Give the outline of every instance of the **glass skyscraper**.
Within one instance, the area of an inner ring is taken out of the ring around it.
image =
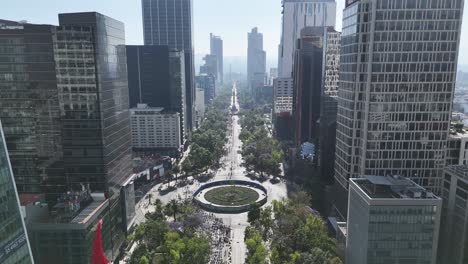
[[[144,41],[144,45],[165,45],[172,49],[176,49],[184,52],[185,58],[186,98],[187,103],[188,125],[188,129],[191,130],[194,119],[195,85],[195,80],[193,36],[193,4],[192,0],[142,0],[143,25]]]
[[[0,117],[5,128],[5,137],[20,195],[27,194],[45,194],[45,204],[55,213],[62,204],[79,203],[77,207],[64,206],[69,210],[66,217],[49,214],[36,223],[34,214],[26,215],[29,231],[43,229],[44,222],[66,232],[74,227],[64,227],[91,202],[102,204],[89,195],[104,197],[109,206],[105,213],[109,237],[105,252],[108,258],[115,259],[123,242],[131,216],[132,208],[122,208],[134,204],[134,200],[122,201],[121,190],[132,173],[128,88],[127,77],[124,23],[95,12],[59,14],[60,26],[27,24],[0,20],[0,100]],[[36,254],[38,247],[45,248],[38,262],[48,258],[61,263],[69,261],[59,257],[68,254],[52,255],[53,249],[67,244],[71,238],[65,236],[47,243],[35,239],[32,248]],[[47,230],[37,236],[46,239],[47,235],[57,231]],[[84,245],[89,241],[72,241]],[[134,188],[127,188],[126,193],[131,193]]]
[[[183,142],[186,137],[187,117],[187,112],[185,82],[185,58],[183,52],[171,49],[166,46],[145,45],[141,46],[130,45],[126,46],[128,78],[130,98],[130,108],[136,108],[138,104],[146,104],[151,107],[162,107],[166,110],[178,112],[180,115],[181,138]]]
[[[26,232],[23,218],[20,212],[18,196],[11,168],[7,151],[1,123],[0,124],[0,193],[2,198],[0,200],[0,208],[2,208],[0,214],[0,263],[5,264],[28,264],[33,263],[31,252]]]
[[[384,0],[362,0],[360,1],[349,1],[343,13],[343,25],[340,70],[340,85],[338,93],[337,142],[336,147],[335,176],[341,190],[338,194],[346,194],[349,178],[365,175],[398,175],[410,178],[420,185],[438,193],[440,189],[442,170],[445,164],[445,151],[450,123],[457,67],[463,5],[463,0],[394,1]],[[346,213],[345,202],[341,202],[339,211]]]

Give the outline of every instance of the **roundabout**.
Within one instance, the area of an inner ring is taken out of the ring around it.
[[[260,184],[253,182],[238,180],[222,181],[212,182],[202,186],[194,193],[193,198],[196,203],[205,210],[218,213],[240,213],[248,211],[253,204],[261,206],[267,202],[267,190]]]

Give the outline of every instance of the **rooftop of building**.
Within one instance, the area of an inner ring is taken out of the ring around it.
[[[176,114],[180,114],[177,112],[168,110],[163,107],[153,107],[149,106],[146,104],[138,104],[137,107],[131,108],[130,111],[131,113],[136,114],[165,114],[169,115]]]
[[[463,138],[468,138],[468,130],[464,125],[463,123],[459,122],[452,122],[450,128],[450,138],[456,138],[454,139]]]
[[[468,183],[468,166],[466,165],[450,165],[445,168],[445,172],[451,173],[452,174],[456,176],[460,179]]]
[[[91,193],[87,190],[82,191],[68,192],[63,194],[57,201],[57,203],[51,207],[45,201],[43,194],[20,194],[21,205],[26,207],[26,221],[31,223],[52,224],[86,224],[90,222],[89,220],[98,216],[101,211],[105,208],[108,202],[103,193]]]
[[[362,178],[353,178],[349,180],[354,183],[368,196],[372,199],[440,199],[431,192],[420,186],[411,180],[407,178],[399,176],[366,176]]]

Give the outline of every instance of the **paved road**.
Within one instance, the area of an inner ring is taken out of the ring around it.
[[[241,130],[238,116],[235,115],[231,117],[229,141],[226,146],[227,152],[225,156],[221,159],[221,168],[215,173],[215,177],[210,181],[215,181],[228,179],[251,180],[245,174],[245,169],[241,166],[242,162],[242,158],[239,152],[243,143],[239,139],[239,134]],[[245,229],[248,225],[246,212],[241,214],[215,214],[217,218],[221,218],[226,225],[231,227],[232,251],[232,264],[244,264],[246,255],[246,248],[244,242],[244,233]],[[156,185],[149,193],[153,193],[153,200],[159,198],[163,203],[167,203],[172,199],[177,199],[178,197],[187,198],[191,197],[192,193],[200,186],[200,182],[186,187],[178,189],[161,197],[157,190],[160,185]],[[277,184],[273,184],[267,181],[262,184],[268,189],[268,200],[267,204],[271,204],[272,200],[279,200],[287,196],[286,184],[282,182]],[[154,211],[154,206],[148,206],[147,194],[137,206],[137,223],[144,221],[144,214],[149,211]],[[236,86],[234,83],[233,88],[234,95],[237,95]],[[240,109],[237,100],[233,100],[238,110]]]

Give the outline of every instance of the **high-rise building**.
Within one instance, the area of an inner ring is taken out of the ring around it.
[[[273,86],[274,80],[274,79],[278,78],[278,69],[276,68],[270,68],[270,72],[268,78],[268,83],[266,83],[270,86]]]
[[[253,92],[257,86],[264,86],[266,79],[266,53],[263,49],[263,34],[259,33],[257,26],[248,34],[248,47],[247,70],[247,78],[249,87]]]
[[[197,87],[203,89],[204,91],[204,102],[207,104],[211,102],[214,97],[215,97],[216,93],[215,86],[216,88],[215,80],[214,76],[209,74],[201,74],[197,76],[196,75],[196,79]]]
[[[24,221],[20,211],[20,205],[12,170],[9,160],[1,123],[0,124],[0,192],[3,193],[0,205],[2,212],[0,215],[0,263],[7,264],[29,264],[33,263],[32,254],[28,238]]]
[[[446,151],[446,166],[453,165],[468,165],[468,130],[463,127],[465,126],[461,123],[453,124],[451,124],[450,133],[448,139]]]
[[[161,107],[150,107],[145,104],[138,104],[136,108],[130,108],[131,119],[132,141],[132,147],[141,151],[147,151],[149,152],[155,150],[171,154],[175,156],[181,149],[182,144],[180,130],[180,113],[168,111]]]
[[[210,53],[211,55],[215,55],[217,60],[217,74],[218,80],[217,78],[218,83],[223,84],[224,77],[223,64],[223,41],[221,37],[210,34]]]
[[[341,52],[341,33],[336,31],[332,28],[328,28],[326,32],[326,40],[324,50],[325,48],[324,76],[323,93],[330,96],[334,97],[338,96],[339,80],[340,52]]]
[[[193,5],[192,0],[142,0],[143,25],[144,45],[167,45],[169,48],[184,51],[185,57],[186,98],[188,107],[187,111],[188,117],[188,130],[192,129],[194,119],[195,87],[194,49],[193,44]]]
[[[437,193],[440,191],[442,171],[445,163],[445,150],[448,136],[457,68],[457,59],[460,37],[463,0],[429,1],[394,1],[362,0],[349,2],[344,10],[340,70],[340,86],[338,94],[338,111],[336,145],[335,174],[339,189],[337,193],[345,194],[348,187],[348,179],[365,175],[399,175],[410,178],[420,185]],[[347,212],[343,206],[347,203],[343,202],[337,205],[340,212]]]
[[[347,224],[346,255],[346,264],[397,263],[420,263],[435,264],[436,260],[441,214],[442,200],[414,182],[407,178],[392,176],[387,177],[379,176],[367,176],[367,177],[350,179],[349,202],[349,208]]]
[[[49,25],[36,25],[11,21],[0,20],[0,42],[5,43],[0,51],[0,119],[2,120],[4,133],[18,192],[25,193],[55,192],[60,193],[67,190],[64,182],[63,159],[62,130],[60,120],[62,115],[59,105],[59,101],[54,53],[54,36],[56,32],[56,27]],[[13,68],[12,63],[16,63]]]
[[[179,112],[180,116],[180,130],[182,142],[186,140],[187,114],[187,109],[185,79],[185,57],[183,52],[175,50],[171,50],[168,46],[159,46],[145,45],[143,46],[126,46],[127,56],[127,64],[130,107],[135,109],[138,104],[146,104],[150,107],[161,107],[169,111]]]
[[[324,41],[324,27],[307,27],[302,30],[300,39],[298,39],[295,57],[293,105],[293,117],[295,121],[294,136],[295,147],[299,147],[303,143],[308,142],[316,145],[318,142],[319,128],[320,108],[322,92],[323,64],[324,50],[323,51]]]
[[[439,239],[438,264],[448,263],[453,264],[461,264],[468,263],[468,167],[465,165],[450,165],[444,171],[444,176],[441,196],[443,203],[440,241]]]
[[[323,183],[328,184],[333,183],[334,167],[335,134],[336,126],[337,102],[336,97],[331,95],[336,94],[338,82],[337,42],[336,35],[340,34],[329,28],[323,27],[306,27],[302,30],[301,37],[297,44],[294,68],[293,120],[295,120],[294,133],[294,143],[297,148],[306,142],[313,144],[315,151],[312,162],[316,165],[317,173],[320,177]]]
[[[45,202],[51,210],[46,217],[41,218],[41,225],[46,221],[48,225],[68,224],[82,213],[83,208],[106,200],[109,206],[105,213],[110,235],[106,250],[110,259],[115,259],[124,240],[125,233],[132,219],[132,209],[124,206],[134,206],[134,200],[121,196],[122,189],[132,173],[130,132],[124,27],[123,23],[98,13],[83,13],[59,14],[60,26],[24,24],[13,22],[3,22],[4,26],[0,27],[0,39],[8,47],[0,51],[1,62],[7,66],[16,60],[18,64],[13,70],[3,67],[6,78],[1,82],[5,89],[0,89],[0,118],[5,121],[5,138],[10,150],[13,172],[18,174],[19,194],[45,194]],[[73,258],[64,254],[69,248],[60,253],[51,253],[60,245],[66,245],[72,237],[63,237],[46,242],[31,239],[32,252],[47,252],[35,259],[39,263],[73,263]],[[39,223],[28,220],[28,232],[39,229]],[[91,192],[96,197],[105,197],[94,201]],[[71,228],[62,226],[65,233]],[[66,212],[57,213],[64,207]],[[84,247],[89,249],[86,239]],[[44,238],[45,232],[38,236]]]
[[[335,0],[283,0],[282,3],[283,7],[282,26],[282,31],[281,42],[279,46],[278,76],[282,78],[289,78],[293,76],[292,70],[293,72],[294,54],[296,45],[296,41],[300,38],[301,30],[305,27],[335,27],[336,19],[336,5]]]
[[[201,125],[205,115],[205,100],[204,90],[200,88],[197,88],[196,91],[197,95],[196,102],[196,126],[198,129]]]
[[[215,79],[216,81],[218,78],[218,73],[217,66],[218,64],[217,57],[216,55],[206,54],[203,59],[205,63],[203,63],[205,64],[200,66],[200,74],[205,74],[212,75]]]

